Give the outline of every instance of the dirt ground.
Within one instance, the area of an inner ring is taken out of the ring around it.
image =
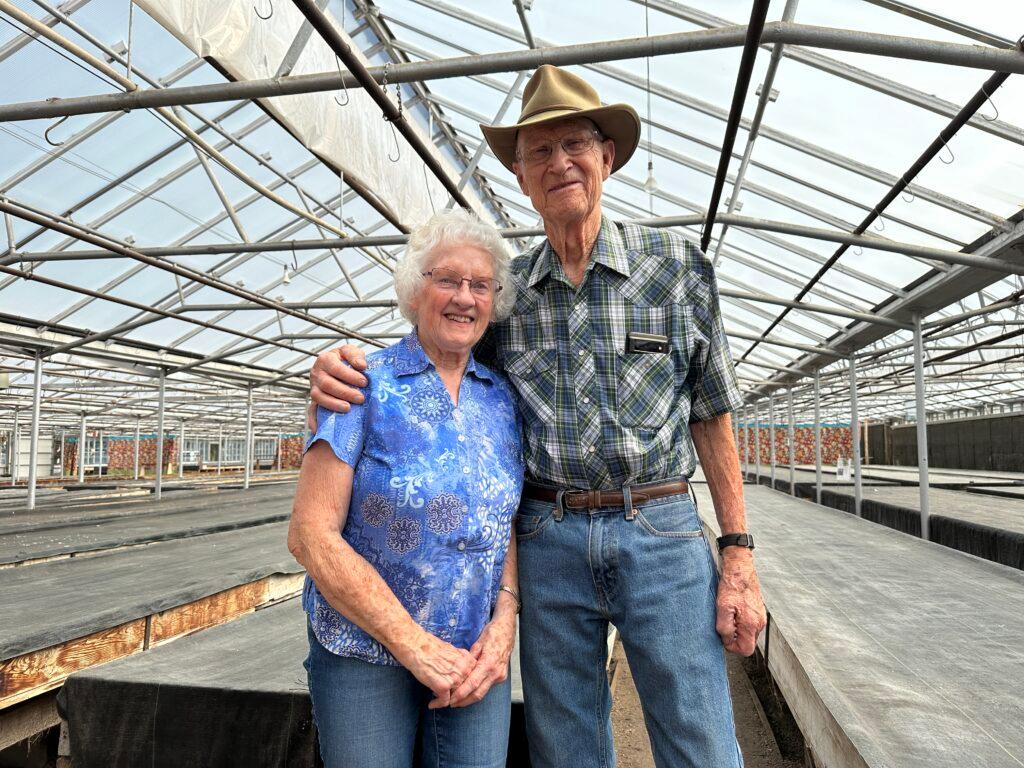
[[[728,653],[728,670],[738,737],[746,768],[801,768],[801,763],[789,761],[783,758],[765,718],[740,659]],[[619,768],[654,768],[654,762],[645,727],[640,701],[620,642],[614,649],[616,669],[613,681],[613,699],[612,722]]]

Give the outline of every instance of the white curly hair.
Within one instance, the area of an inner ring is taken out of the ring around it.
[[[508,317],[515,303],[515,291],[511,278],[511,256],[505,241],[494,227],[460,207],[435,214],[410,234],[405,253],[397,263],[394,272],[394,282],[400,313],[415,326],[417,318],[412,308],[413,301],[427,281],[423,273],[429,270],[440,249],[447,245],[464,244],[476,246],[488,252],[492,258],[495,278],[503,288],[494,297],[491,321],[499,321]]]

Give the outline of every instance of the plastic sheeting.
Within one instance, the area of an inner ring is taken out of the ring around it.
[[[289,601],[135,657],[118,661],[71,676],[59,695],[59,706],[69,725],[73,762],[80,768],[130,766],[202,767],[220,765],[277,768],[314,768],[316,761],[316,735],[302,662],[306,654],[305,620],[299,600]]]
[[[276,574],[302,572],[286,548],[287,523],[274,523],[244,529],[157,543],[142,547],[0,570],[0,659],[7,659],[74,639]]]
[[[229,623],[141,654],[77,673],[65,683],[57,703],[69,725],[72,756],[76,768],[148,766],[181,768],[229,765],[250,768],[313,768],[317,765],[316,734],[302,662],[307,654],[305,619],[300,600],[292,599]],[[522,700],[516,653],[513,657],[513,703],[507,766],[511,768],[528,768]]]
[[[262,101],[270,113],[296,136],[309,149],[342,169],[346,177],[357,181],[374,192],[404,224],[413,227],[447,205],[450,196],[398,132],[383,119],[379,108],[361,88],[351,88],[345,93],[325,92],[271,98]],[[255,18],[251,1],[242,0],[212,3],[204,0],[139,0],[138,5],[200,57],[212,59],[236,81],[275,77],[305,21],[300,12],[289,3],[276,3],[270,20]],[[289,74],[296,75],[330,72],[342,66],[326,43],[313,31]],[[358,48],[335,21],[335,27],[366,64]],[[444,166],[450,166],[438,152]]]
[[[294,491],[290,486],[285,491],[270,495],[264,493],[254,498],[251,491],[232,491],[221,494],[204,494],[186,500],[175,509],[161,509],[159,501],[135,506],[135,514],[89,519],[70,524],[51,524],[21,529],[0,527],[0,565],[66,554],[87,552],[199,536],[286,521],[290,516]]]

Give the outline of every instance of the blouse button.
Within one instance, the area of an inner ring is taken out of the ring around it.
[[[457,438],[459,442],[464,442],[465,440],[465,436],[461,434]]]
[[[470,473],[470,469],[468,466],[464,466],[463,468],[463,472],[466,474]]]
[[[450,627],[456,627],[457,625],[457,619],[453,617],[449,619],[448,623]]]
[[[457,545],[457,549],[460,551],[465,551],[466,547],[466,545],[464,541],[459,541]]]

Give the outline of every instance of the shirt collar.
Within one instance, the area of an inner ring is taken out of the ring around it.
[[[606,216],[602,216],[598,237],[592,249],[590,261],[587,267],[588,272],[594,264],[599,264],[620,274],[625,277],[629,277],[631,273],[629,265],[627,252],[622,235],[617,225]],[[528,287],[535,287],[552,273],[556,255],[548,239],[544,240],[527,280]]]
[[[421,373],[433,364],[420,343],[418,336],[418,332],[415,328],[397,344],[394,367],[395,375],[399,376],[416,374]],[[478,366],[471,351],[466,367],[466,372],[483,381],[494,382],[491,372],[483,365]]]

